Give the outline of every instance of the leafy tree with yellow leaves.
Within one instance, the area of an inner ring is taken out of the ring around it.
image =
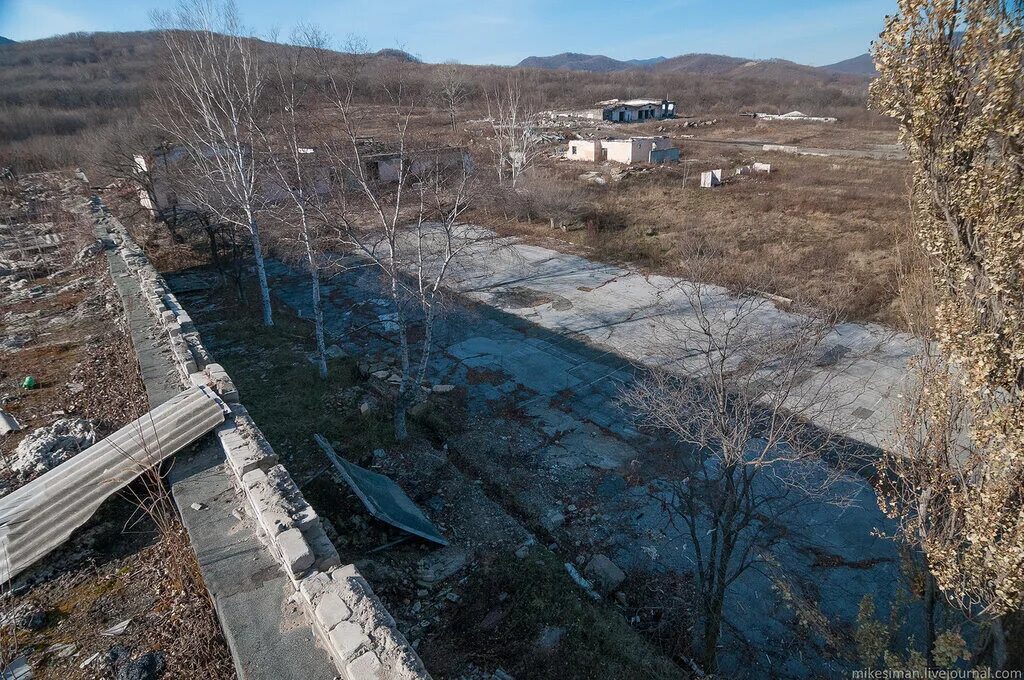
[[[998,668],[1006,661],[1006,643],[1003,618],[1024,604],[1024,0],[899,0],[899,14],[889,17],[873,52],[879,76],[871,85],[872,106],[897,120],[913,166],[913,212],[918,239],[929,260],[935,292],[934,337],[920,363],[916,387],[905,394],[900,442],[884,458],[879,486],[882,508],[900,521],[902,537],[919,545],[940,592],[971,615],[981,616],[991,634],[992,664]]]

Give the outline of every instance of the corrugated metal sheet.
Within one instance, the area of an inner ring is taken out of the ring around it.
[[[72,532],[90,518],[106,498],[126,486],[143,472],[192,443],[224,421],[223,404],[207,387],[194,387],[182,393],[38,478],[0,499],[0,585],[15,576],[64,542]]]

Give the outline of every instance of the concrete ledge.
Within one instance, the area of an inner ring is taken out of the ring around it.
[[[165,332],[164,344],[168,347],[182,386],[209,385],[230,405],[231,416],[215,432],[223,455],[225,480],[244,501],[245,512],[254,520],[260,540],[267,546],[267,554],[282,567],[293,600],[299,604],[317,640],[329,654],[340,676],[349,680],[384,678],[399,680],[426,680],[430,677],[415,651],[396,627],[395,622],[354,565],[340,566],[340,559],[318,517],[240,401],[238,392],[223,366],[212,362],[191,319],[121,224],[111,218],[112,236],[125,265],[138,281],[152,316]],[[302,667],[278,677],[317,677]],[[245,663],[246,659],[236,659],[236,665]],[[215,484],[206,474],[207,484]]]

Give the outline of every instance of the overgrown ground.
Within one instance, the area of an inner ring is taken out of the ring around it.
[[[899,294],[899,275],[915,262],[906,203],[906,165],[901,161],[836,156],[830,157],[764,152],[755,147],[708,141],[754,139],[827,148],[872,149],[896,142],[894,131],[844,125],[766,124],[735,116],[703,129],[651,124],[615,127],[614,134],[670,134],[681,149],[682,163],[627,169],[615,163],[589,163],[546,158],[527,182],[526,215],[535,218],[491,222],[502,231],[583,250],[589,257],[635,265],[649,272],[702,278],[737,290],[751,287],[834,311],[853,321],[877,321],[905,329],[907,322]],[[699,188],[700,172],[721,167],[727,183],[716,189]],[[733,169],[757,161],[772,164],[770,175],[732,176]],[[569,215],[566,231],[551,228],[546,215]],[[607,183],[598,185],[579,175],[598,171]],[[597,136],[609,134],[603,127]]]
[[[361,375],[351,351],[330,360],[328,380],[321,380],[309,358],[313,329],[284,305],[275,304],[275,327],[263,328],[250,304],[240,303],[230,287],[179,295],[198,324],[208,350],[231,374],[243,402],[313,506],[330,525],[329,532],[344,561],[358,564],[436,678],[486,677],[499,668],[518,678],[683,678],[682,670],[633,629],[615,606],[592,602],[566,573],[562,561],[543,545],[515,554],[529,534],[480,485],[451,462],[439,444],[456,432],[462,422],[460,392],[436,398],[431,408],[416,410],[408,442],[395,443],[386,409],[387,396],[374,381]],[[454,576],[433,584],[422,581],[422,568],[442,552],[370,517],[356,498],[332,472],[311,438],[320,432],[349,460],[387,474],[399,483],[454,545],[443,550],[469,555],[466,567]],[[369,396],[378,400],[381,408],[362,415],[358,405]],[[362,336],[345,340],[365,344],[366,351],[356,355],[363,361],[377,340]],[[554,642],[542,643],[545,632]]]
[[[158,655],[168,677],[233,678],[234,669],[184,530],[171,512],[162,532],[139,507],[151,487],[136,483],[102,505],[98,513],[65,543],[0,590],[0,671],[14,658],[25,658],[36,678],[109,678],[150,652]],[[40,471],[16,475],[5,463],[25,435],[60,418],[85,418],[94,421],[98,439],[106,436],[147,410],[143,385],[103,253],[85,248],[93,241],[90,224],[60,207],[79,190],[55,176],[36,176],[3,188],[2,242],[9,245],[15,236],[48,231],[64,237],[59,248],[19,259],[0,277],[0,394],[4,408],[14,415],[25,429],[0,438],[0,495],[28,481]],[[101,632],[129,618],[130,622],[123,633],[105,636]],[[23,389],[21,382],[29,374],[37,381],[35,389]]]

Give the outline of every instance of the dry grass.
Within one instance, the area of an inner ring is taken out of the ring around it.
[[[899,298],[897,244],[911,244],[906,201],[906,165],[900,162],[857,158],[802,156],[751,151],[748,147],[706,143],[696,140],[677,140],[682,150],[683,163],[653,168],[601,186],[581,182],[578,175],[595,169],[606,173],[621,166],[550,160],[539,171],[549,194],[555,185],[570,193],[585,191],[588,201],[578,220],[588,227],[574,231],[551,230],[547,221],[502,223],[503,230],[532,237],[552,237],[597,259],[634,264],[650,272],[686,276],[696,261],[711,265],[712,282],[738,290],[753,286],[770,293],[834,309],[852,320],[871,320],[906,328],[904,309]],[[772,163],[772,174],[729,178],[723,186],[712,190],[699,188],[700,171],[721,167],[727,177],[734,167],[756,161]],[[822,137],[817,144],[852,144],[857,137],[896,141],[877,133],[833,127],[838,138]]]

